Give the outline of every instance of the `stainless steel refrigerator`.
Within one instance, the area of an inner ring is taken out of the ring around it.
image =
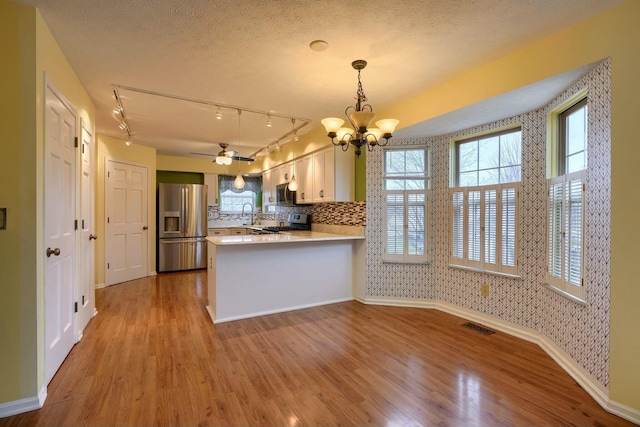
[[[207,189],[206,185],[190,184],[176,184],[160,183],[158,193],[158,271],[163,272],[206,268],[207,205]]]

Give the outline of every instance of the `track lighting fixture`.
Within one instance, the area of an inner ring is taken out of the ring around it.
[[[268,127],[272,127],[272,121],[270,113],[268,116],[267,114],[267,119],[266,126]]]
[[[126,136],[125,143],[128,146],[132,145],[133,141],[130,128],[127,122],[123,106],[116,90],[114,88],[114,98],[116,102],[116,106],[113,108],[113,112],[114,118],[119,121],[118,128],[125,132]]]
[[[223,114],[221,110],[220,106],[216,106],[217,108],[216,114],[216,118],[217,120],[221,120],[223,116]]]

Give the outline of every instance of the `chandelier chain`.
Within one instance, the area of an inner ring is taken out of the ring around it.
[[[363,89],[361,81],[361,74],[359,69],[358,72],[358,83],[357,98],[359,102],[366,102],[367,100],[366,96]]]

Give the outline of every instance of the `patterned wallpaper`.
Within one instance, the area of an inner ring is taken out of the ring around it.
[[[382,263],[383,236],[382,149],[368,153],[367,170],[367,296],[406,299],[438,300],[496,317],[540,332],[561,348],[604,385],[608,387],[609,332],[610,184],[610,61],[605,59],[542,109],[435,138],[391,140],[392,145],[425,145],[431,148],[433,181],[429,207],[431,218],[430,239],[431,259],[428,264],[404,264]],[[521,278],[511,278],[449,267],[449,141],[453,138],[520,123],[522,126],[522,169],[519,255]],[[546,227],[546,113],[584,87],[588,88],[589,124],[585,252],[587,305],[579,304],[545,287]],[[490,297],[480,296],[480,283],[491,284]]]

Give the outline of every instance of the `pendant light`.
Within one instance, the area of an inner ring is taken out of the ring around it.
[[[292,177],[288,185],[288,187],[289,191],[293,192],[297,191],[298,187],[298,185],[295,176],[295,139],[294,137],[292,144],[292,152],[293,162]],[[295,119],[292,119],[293,132],[295,133]]]
[[[245,185],[245,182],[241,174],[240,169],[240,161],[238,161],[238,172],[233,184],[234,188],[239,189],[243,189]],[[240,125],[241,111],[242,110],[238,109],[238,144],[240,140]]]

